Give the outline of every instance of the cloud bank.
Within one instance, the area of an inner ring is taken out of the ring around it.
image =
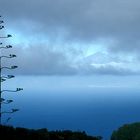
[[[38,0],[34,1],[32,0],[26,1],[20,0],[13,0],[10,2],[7,0],[1,0],[1,14],[3,15],[6,22],[7,32],[9,31],[14,34],[15,38],[19,38],[13,43],[16,47],[15,50],[19,56],[17,62],[23,69],[16,72],[20,74],[36,74],[59,75],[92,74],[103,74],[124,75],[139,74],[140,69],[139,60],[140,40],[139,42],[140,30],[139,26],[140,22],[140,2],[137,0],[119,0],[115,1],[111,0],[70,0],[72,1],[64,0]]]

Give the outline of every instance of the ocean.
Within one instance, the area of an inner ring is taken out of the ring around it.
[[[67,80],[61,79],[50,78],[50,77],[46,80],[42,80],[42,83],[40,78],[29,78],[27,83],[26,78],[19,78],[15,81],[13,85],[8,83],[12,89],[15,85],[24,86],[24,90],[19,93],[4,93],[4,97],[7,99],[12,99],[15,101],[9,105],[3,105],[3,110],[8,110],[12,108],[19,108],[20,111],[10,115],[8,114],[3,115],[3,123],[7,123],[5,121],[7,117],[11,116],[11,120],[6,124],[13,125],[18,127],[35,128],[46,128],[49,130],[63,130],[84,131],[90,135],[99,136],[103,136],[105,140],[109,140],[110,137],[113,131],[125,124],[136,122],[140,121],[140,109],[139,111],[140,103],[140,91],[138,87],[125,87],[113,86],[103,86],[103,82],[100,86],[86,82],[83,83],[89,83],[84,85],[81,81],[76,85],[77,82],[73,82],[69,79]],[[7,86],[3,86],[3,88],[8,88],[8,84]]]

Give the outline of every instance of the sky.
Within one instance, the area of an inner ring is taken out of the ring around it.
[[[140,49],[140,13],[140,0],[53,0],[0,0],[0,19],[4,21],[5,28],[0,31],[0,36],[6,36],[6,34],[11,34],[12,38],[0,40],[5,45],[12,45],[13,49],[5,49],[1,50],[2,55],[16,54],[18,58],[13,58],[7,60],[3,58],[2,62],[2,66],[6,66],[17,65],[19,68],[11,72],[6,70],[1,74],[16,74],[15,80],[8,80],[2,85],[2,89],[11,89],[15,90],[15,87],[21,87],[24,89],[18,96],[16,94],[13,106],[21,109],[18,114],[17,125],[34,127],[32,126],[36,125],[42,128],[41,123],[45,127],[56,129],[60,129],[64,125],[65,129],[71,128],[71,123],[76,128],[93,131],[93,128],[100,132],[101,135],[110,129],[111,132],[122,124],[139,120],[140,116],[139,109],[139,105],[140,61],[140,57],[139,53]],[[44,114],[44,120],[37,121],[39,115]],[[6,97],[13,99],[13,94],[5,94]],[[58,118],[61,116],[64,117],[64,121]],[[84,117],[83,127],[80,128]],[[33,118],[37,120],[35,124]],[[76,117],[76,120],[70,120]],[[48,120],[49,126],[46,125]],[[113,122],[109,120],[114,120]]]
[[[7,41],[14,46],[12,51],[17,53],[18,58],[14,62],[19,65],[20,69],[15,72],[21,75],[55,75],[59,76],[86,75],[102,75],[125,76],[140,75],[140,55],[139,57],[140,43],[139,39],[140,33],[140,27],[139,29],[140,21],[140,4],[139,0],[67,0],[27,0],[29,1],[21,0],[11,0],[10,2],[7,0],[0,0],[0,13],[4,21],[5,29],[1,34],[12,34],[12,38]]]

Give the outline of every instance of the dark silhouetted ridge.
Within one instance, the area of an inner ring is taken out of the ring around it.
[[[0,135],[2,139],[0,140],[100,140],[103,138],[99,136],[98,137],[90,136],[89,136],[84,132],[74,132],[69,130],[59,131],[49,131],[46,129],[38,129],[38,130],[22,128],[15,128],[11,126],[5,126],[1,125],[0,128]]]

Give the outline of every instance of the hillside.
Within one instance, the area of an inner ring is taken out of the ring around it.
[[[46,129],[38,129],[38,130],[22,128],[15,128],[11,126],[5,126],[1,125],[0,128],[0,134],[1,138],[4,138],[1,140],[101,140],[101,139],[100,135],[99,137],[89,136],[84,132],[73,132],[68,130],[62,131],[49,131]]]
[[[111,140],[140,140],[140,124],[138,121],[137,123],[127,124],[124,125],[117,130],[112,133]]]

